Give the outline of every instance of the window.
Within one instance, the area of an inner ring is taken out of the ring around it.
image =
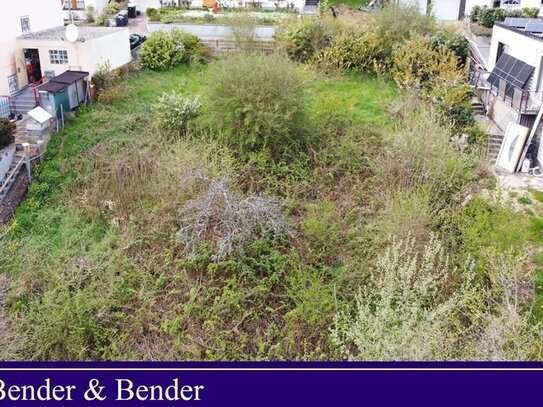
[[[85,8],[85,0],[64,0],[64,9],[67,10],[71,9],[72,10],[84,10]]]
[[[50,63],[53,64],[68,64],[68,58],[67,51],[65,50],[49,50]]]
[[[21,25],[21,30],[23,35],[31,32],[30,21],[29,17],[27,14],[26,16],[22,16],[20,19]]]

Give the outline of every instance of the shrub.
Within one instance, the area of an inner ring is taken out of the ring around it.
[[[255,17],[249,14],[243,13],[237,13],[224,20],[230,32],[229,36],[234,42],[236,49],[241,50],[248,50],[252,49],[254,41],[255,29],[257,25],[257,21]]]
[[[488,28],[492,27],[496,21],[504,21],[506,17],[520,17],[523,12],[515,10],[507,11],[501,8],[488,8],[485,6],[479,11],[478,16],[478,20],[481,25]]]
[[[198,244],[207,240],[216,241],[217,249],[214,258],[220,260],[241,250],[245,245],[258,238],[270,233],[275,237],[284,233],[293,236],[294,232],[281,213],[281,206],[275,198],[252,194],[245,197],[233,191],[225,179],[217,180],[197,176],[198,181],[206,183],[208,188],[201,196],[186,203],[180,210],[180,216],[183,227],[176,234],[179,241],[184,244],[188,251],[194,253]]]
[[[152,108],[155,120],[158,126],[162,128],[169,129],[177,131],[181,134],[185,134],[188,128],[188,125],[190,121],[198,116],[201,105],[198,98],[192,98],[184,97],[174,91],[170,93],[165,93],[159,98],[157,103]]]
[[[86,7],[86,21],[89,23],[93,23],[95,20],[95,10],[94,6],[90,5]]]
[[[0,149],[5,147],[10,144],[13,140],[12,139],[12,125],[9,119],[5,118],[0,118]]]
[[[430,37],[430,42],[435,49],[443,47],[447,49],[453,53],[457,58],[459,66],[463,66],[467,60],[469,44],[467,39],[463,35],[441,31],[437,32],[437,33]]]
[[[539,14],[540,9],[536,7],[531,8],[527,7],[525,7],[521,9],[522,15],[523,17],[530,18],[537,18]]]
[[[109,87],[113,86],[114,82],[110,70],[110,66],[109,61],[105,61],[105,62],[99,65],[97,71],[93,74],[92,80],[96,88],[96,91],[99,93],[105,89],[109,88]]]
[[[207,101],[207,117],[215,132],[239,153],[243,155],[264,149],[269,150],[274,158],[278,158],[284,150],[297,150],[305,141],[303,129],[305,116],[304,85],[304,78],[298,67],[288,60],[278,55],[250,54],[236,54],[215,63],[209,70],[212,75],[208,84]]]
[[[392,75],[398,86],[403,87],[412,88],[426,92],[432,89],[436,82],[457,82],[461,76],[461,72],[458,68],[456,58],[451,51],[444,47],[434,48],[428,38],[418,35],[408,40],[400,47],[395,50],[393,57],[393,68]]]
[[[541,322],[534,319],[531,307],[533,300],[531,293],[534,285],[533,276],[526,276],[526,261],[523,255],[514,255],[511,251],[499,252],[486,253],[488,265],[486,271],[487,283],[480,295],[484,301],[479,302],[487,305],[471,312],[472,319],[477,323],[474,359],[498,361],[509,360],[517,361],[534,359],[539,360],[542,354],[543,346],[543,328]]]
[[[179,34],[175,30],[167,33],[160,31],[153,33],[143,44],[139,53],[139,57],[143,68],[154,70],[164,70],[169,69],[181,63],[186,58],[183,44],[180,42],[176,42],[175,39]]]
[[[96,24],[102,26],[107,26],[108,24],[108,17],[104,12],[102,15],[96,16],[95,21]]]
[[[190,63],[190,64],[207,63],[211,58],[211,53],[210,49],[206,47],[198,37],[192,34],[184,33],[180,31],[174,30],[171,33],[174,42],[183,44],[184,50],[184,55],[183,62]]]
[[[117,14],[122,9],[122,5],[120,3],[114,2],[110,2],[112,3],[107,4],[104,10],[106,14],[111,15]]]
[[[443,245],[433,237],[425,247],[421,256],[413,253],[413,240],[394,243],[380,256],[372,273],[369,285],[357,295],[354,312],[337,314],[332,332],[332,341],[339,349],[344,357],[351,360],[436,360],[451,359],[455,352],[456,338],[460,333],[457,326],[457,311],[466,303],[470,293],[466,285],[460,289],[454,290],[449,284],[454,273],[453,267],[449,264]]]
[[[481,10],[482,9],[481,6],[477,5],[473,6],[473,7],[471,11],[470,17],[470,21],[472,22],[478,22],[478,17]]]
[[[493,9],[494,15],[494,22],[499,21],[504,21],[505,19],[508,15],[506,11],[504,9],[500,8],[495,8]]]
[[[423,188],[431,199],[430,204],[436,207],[441,207],[450,203],[453,195],[465,185],[470,176],[469,167],[470,163],[463,158],[450,141],[450,133],[436,120],[434,112],[414,105],[410,102],[407,107],[412,110],[405,118],[401,120],[390,134],[386,134],[384,151],[382,159],[375,160],[373,167],[380,190],[395,193],[400,189]]]
[[[493,9],[491,9],[485,6],[485,7],[481,8],[481,9],[478,14],[478,22],[483,26],[489,28],[493,26],[495,19]]]
[[[471,126],[474,122],[474,112],[471,103],[474,91],[469,85],[459,81],[458,83],[443,83],[439,86],[439,82],[435,84],[429,95],[430,99],[435,102],[438,112],[442,114],[443,119],[457,129],[462,129]]]
[[[278,41],[280,45],[291,59],[301,62],[306,62],[310,60],[316,52],[328,46],[331,42],[333,36],[331,27],[322,19],[307,18],[309,19],[293,20],[284,24],[276,35]]]
[[[384,58],[378,45],[378,41],[371,32],[345,33],[334,37],[330,45],[315,54],[314,61],[318,66],[328,70],[333,69],[338,69],[342,70],[353,69],[365,72],[371,72],[375,71],[380,72],[379,66]]]
[[[435,20],[431,15],[425,15],[421,14],[417,5],[411,5],[397,4],[394,2],[389,2],[385,7],[376,13],[373,22],[370,23],[369,30],[374,32],[379,41],[383,54],[389,56],[393,53],[395,46],[403,42],[414,35],[428,35],[434,33],[437,28]]]
[[[149,20],[152,21],[159,21],[160,19],[160,17],[158,15],[157,9],[155,8],[147,8],[146,10],[146,14]]]
[[[513,9],[509,10],[506,10],[505,12],[505,16],[508,17],[525,17],[522,10],[520,9]]]

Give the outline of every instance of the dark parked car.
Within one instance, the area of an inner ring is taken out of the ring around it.
[[[147,39],[146,36],[138,34],[131,34],[130,37],[130,49],[132,50],[136,48],[140,45]]]

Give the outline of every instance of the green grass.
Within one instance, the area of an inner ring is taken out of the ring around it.
[[[525,196],[522,196],[517,199],[517,200],[520,204],[525,205],[529,205],[533,202],[532,201],[529,197]]]
[[[354,9],[356,9],[361,6],[365,6],[369,3],[368,2],[367,0],[330,0],[330,4],[333,6],[337,6],[343,4],[345,4],[349,6]]]
[[[534,306],[534,312],[536,316],[539,320],[543,320],[543,251],[534,255],[533,262],[536,267],[535,274],[535,290],[536,300]]]
[[[390,117],[386,108],[389,103],[399,98],[401,94],[390,80],[370,78],[361,79],[358,74],[346,74],[340,77],[313,82],[311,88],[311,96],[314,100],[313,114],[318,118],[326,117],[330,113],[339,118],[347,120],[354,125],[361,124],[368,124],[380,128],[390,123]]]
[[[532,189],[528,190],[530,191],[536,201],[541,202],[543,202],[543,191]]]

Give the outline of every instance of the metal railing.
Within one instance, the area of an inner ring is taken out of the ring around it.
[[[29,157],[25,154],[21,158],[5,180],[0,188],[0,203],[3,202],[4,198],[12,185],[12,179],[18,175],[21,168],[23,164],[26,164],[29,180],[30,183],[31,179],[31,173],[30,162]]]
[[[38,87],[44,83],[44,81],[45,77],[43,75],[39,80],[30,85],[30,87],[33,93],[36,105],[37,107],[39,104],[39,98],[37,90]]]
[[[498,79],[498,81],[491,86],[491,89],[494,94],[515,109],[521,113],[537,112],[542,105],[543,95],[543,91],[531,91],[522,89],[508,83],[502,79]]]

